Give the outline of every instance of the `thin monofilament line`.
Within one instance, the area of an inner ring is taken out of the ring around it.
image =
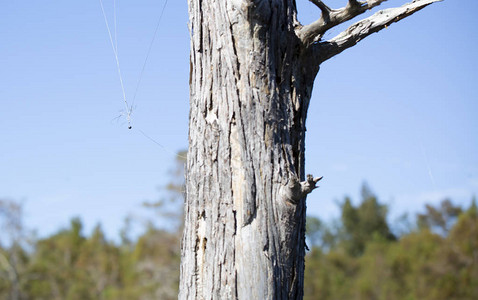
[[[169,149],[164,146],[149,136],[140,129],[138,128],[136,128],[142,135],[160,147],[164,150],[170,153],[175,155],[176,156],[183,159],[188,159],[180,154]]]
[[[155,40],[165,9],[168,2],[168,0],[166,0],[163,6],[154,32],[153,37],[150,43],[145,60],[142,67],[138,80],[135,91],[133,97],[131,107],[133,107],[142,78],[145,68]]]
[[[116,62],[117,67],[117,71],[118,73],[122,91],[126,112],[126,117],[129,127],[131,127],[131,108],[127,103],[125,91],[119,61],[118,56],[112,36],[108,21],[104,9],[102,0],[99,0],[107,29],[109,37],[110,42],[113,50]]]
[[[115,48],[116,52],[118,51],[117,42],[117,22],[116,5],[116,0],[114,0],[113,3],[114,22],[114,26]]]
[[[420,140],[419,142],[423,157],[424,157],[426,167],[427,167],[429,177],[432,184],[436,191],[436,188],[437,190],[435,179],[432,172],[426,152],[421,139]]]

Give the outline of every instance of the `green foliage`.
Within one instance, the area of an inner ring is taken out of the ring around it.
[[[342,210],[341,220],[343,225],[342,230],[342,244],[349,255],[356,256],[362,255],[368,242],[375,240],[388,240],[392,241],[397,238],[391,232],[386,220],[387,212],[387,207],[379,203],[376,197],[365,184],[362,189],[362,200],[359,206],[355,207],[351,202],[350,198],[346,197],[341,206]]]
[[[174,224],[168,231],[158,229],[150,222],[144,234],[133,239],[129,236],[132,219],[127,217],[124,228],[120,229],[120,243],[116,244],[107,240],[101,226],[97,225],[89,235],[84,234],[82,221],[78,218],[73,218],[68,227],[60,230],[51,236],[37,240],[30,246],[27,233],[23,227],[22,206],[14,201],[0,200],[0,299],[15,300],[40,299],[65,300],[79,300],[98,299],[102,300],[177,299],[179,280],[180,249],[179,244],[181,234],[182,208],[184,193],[184,167],[186,152],[182,151],[177,157],[175,167],[171,172],[171,181],[166,187],[166,198],[152,204],[159,215]],[[4,240],[9,247],[3,245]]]
[[[9,297],[14,287],[6,282],[0,280],[0,295],[6,295],[0,299],[64,299],[69,300],[102,299],[107,300],[126,299],[176,299],[178,290],[179,268],[180,255],[179,250],[179,234],[171,233],[151,227],[131,245],[117,245],[107,240],[99,224],[87,238],[82,233],[82,225],[80,219],[73,219],[69,228],[60,231],[52,236],[37,241],[34,251],[30,254],[24,253],[28,260],[28,268],[24,273],[25,283],[21,287],[22,298]]]
[[[307,239],[311,249],[306,258],[304,299],[407,300],[478,299],[478,210],[475,199],[466,210],[454,205],[448,199],[436,206],[427,205],[425,212],[417,216],[417,225],[398,237],[392,234],[387,219],[387,207],[379,202],[368,187],[363,187],[361,201],[355,206],[350,198],[345,198],[341,205],[341,218],[331,225],[311,216],[307,217]],[[9,239],[16,242],[8,246],[0,244],[0,299],[36,299],[97,300],[177,299],[179,275],[180,251],[180,231],[162,230],[150,225],[142,235],[134,239],[129,238],[127,233],[131,220],[126,220],[119,244],[108,241],[99,225],[89,234],[84,234],[81,219],[72,219],[69,226],[48,237],[37,240],[32,247],[27,247],[22,229],[20,207],[4,202],[0,212],[1,221],[15,229]]]
[[[449,228],[460,214],[462,213],[462,209],[458,206],[454,206],[449,199],[446,199],[441,202],[440,206],[436,208],[431,205],[427,204],[426,207],[426,213],[417,215],[417,220],[419,228],[426,228],[437,231],[443,234],[448,233]]]
[[[417,227],[397,238],[391,234],[386,217],[387,213],[386,206],[379,203],[375,196],[369,192],[362,193],[362,201],[358,206],[354,206],[349,198],[344,199],[341,206],[342,211],[340,227],[336,235],[337,242],[334,246],[327,248],[316,242],[306,258],[305,283],[305,299],[350,299],[355,300],[382,299],[393,300],[397,299],[414,300],[478,299],[478,224],[478,210],[474,200],[468,209],[464,211],[449,200],[445,200],[436,207],[427,204],[425,213],[417,216]],[[316,219],[322,231],[327,225]],[[425,219],[429,226],[422,226]]]

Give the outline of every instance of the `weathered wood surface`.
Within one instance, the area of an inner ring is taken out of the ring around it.
[[[356,33],[358,25],[328,42],[319,40],[326,30],[382,2],[376,0],[366,4],[353,0],[340,12],[328,9],[321,1],[312,0],[322,10],[322,15],[315,25],[303,26],[296,19],[295,0],[231,0],[189,0],[190,30],[191,34],[190,115],[186,189],[185,226],[182,244],[180,299],[302,299],[305,249],[305,196],[315,188],[320,178],[304,177],[305,123],[313,83],[321,62],[351,46],[365,36],[402,17],[389,12],[387,22],[376,20],[384,16],[368,18],[369,29]],[[415,6],[430,4],[433,0],[415,1]]]

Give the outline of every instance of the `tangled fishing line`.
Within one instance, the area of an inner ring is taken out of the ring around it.
[[[128,129],[132,129],[132,115],[134,104],[146,66],[155,40],[159,29],[164,12],[169,0],[165,0],[160,13],[157,23],[142,66],[134,92],[132,99],[131,104],[128,103],[125,91],[123,77],[121,71],[118,53],[117,36],[116,0],[113,0],[113,11],[114,33],[113,35],[107,18],[102,0],[99,0],[110,42],[113,52],[115,60],[122,93],[123,101],[125,107],[123,113],[117,118],[124,116],[128,124]],[[178,153],[170,150],[149,136],[142,130],[138,128],[138,131],[145,137],[160,147],[167,152],[171,153],[178,157],[185,159],[185,157]]]
[[[114,36],[114,40],[104,8],[103,1],[99,0],[105,23],[108,32],[109,38],[110,43],[112,47],[116,64],[118,74],[125,108],[124,115],[128,124],[128,129],[132,129],[132,122],[131,117],[133,109],[134,102],[136,98],[143,74],[157,34],[168,0],[165,0],[155,28],[153,36],[149,45],[145,59],[141,70],[138,79],[134,93],[132,98],[131,105],[128,103],[125,91],[123,77],[121,71],[119,59],[118,55],[117,40],[117,33],[116,10],[116,0],[113,0],[113,4]]]

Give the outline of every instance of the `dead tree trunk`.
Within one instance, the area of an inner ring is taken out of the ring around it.
[[[379,1],[360,2],[353,0],[343,9],[333,11],[319,0],[310,0],[323,11],[319,20],[304,27],[296,19],[295,0],[230,0],[189,0],[191,50],[189,148],[187,166],[185,221],[182,249],[180,299],[303,299],[306,195],[312,191],[320,179],[304,175],[305,123],[314,79],[322,62],[356,43],[363,38],[437,0],[422,0],[374,15],[355,24],[332,40],[321,41],[325,31],[383,2]]]

